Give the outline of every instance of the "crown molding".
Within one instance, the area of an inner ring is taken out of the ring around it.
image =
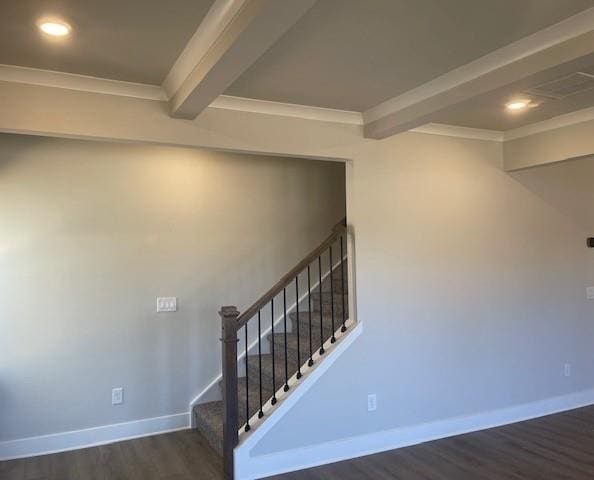
[[[222,109],[282,116],[321,121],[357,125],[363,125],[362,115],[358,112],[339,110],[294,104],[293,104],[231,96],[221,95],[215,101],[211,103],[210,108],[217,108]]]
[[[166,91],[160,86],[121,81],[61,72],[9,65],[0,65],[0,81],[19,83],[118,96],[160,101],[168,101]],[[221,95],[208,108],[213,108],[288,117],[353,125],[364,125],[363,114],[356,112],[231,96]],[[499,131],[432,123],[412,129],[412,132],[491,141],[509,141],[583,122],[594,120],[594,107],[592,107],[559,116],[536,123],[503,132]]]
[[[428,82],[385,101],[363,112],[366,137],[380,139],[413,128],[430,120],[432,114],[439,110],[507,84],[533,73],[544,70],[560,63],[592,53],[594,48],[594,8],[593,7],[485,55],[446,73]]]
[[[495,130],[481,129],[443,124],[430,123],[408,131],[418,133],[429,134],[471,139],[491,141],[499,142],[503,142],[504,138],[504,132]]]
[[[585,109],[561,115],[539,122],[520,127],[515,129],[509,130],[504,133],[504,141],[510,141],[536,134],[545,132],[569,126],[588,121],[594,120],[594,107],[590,107]]]
[[[367,110],[363,114],[365,123],[373,122],[395,111],[411,106],[429,98],[433,95],[447,91],[470,80],[480,77],[514,62],[593,30],[594,24],[594,6],[584,11],[483,56],[404,93],[383,102],[378,105]]]
[[[76,74],[18,66],[0,64],[0,81],[12,82],[81,91],[152,100],[166,101],[167,97],[162,87],[158,86],[100,78]]]

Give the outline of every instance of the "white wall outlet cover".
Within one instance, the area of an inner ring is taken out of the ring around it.
[[[122,387],[112,388],[112,405],[116,405],[124,403],[123,402],[123,389]]]
[[[377,398],[376,394],[371,394],[369,395],[368,396],[368,403],[367,405],[368,411],[375,411],[377,408]]]
[[[594,300],[594,286],[592,287],[587,287],[586,289],[586,293],[587,299],[592,300]]]
[[[570,377],[571,375],[571,364],[565,364],[564,367],[564,376],[566,377]]]
[[[177,297],[161,297],[157,299],[157,313],[166,312],[177,312]]]

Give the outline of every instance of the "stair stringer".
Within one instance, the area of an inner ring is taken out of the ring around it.
[[[346,323],[348,329],[343,333],[338,329],[335,335],[336,339],[335,344],[328,340],[324,344],[325,353],[321,356],[318,351],[313,358],[315,363],[312,367],[302,366],[301,371],[303,376],[298,380],[294,374],[289,380],[290,391],[286,392],[281,389],[277,393],[277,403],[272,406],[269,400],[263,407],[265,415],[261,420],[256,414],[250,419],[251,431],[247,432],[240,431],[239,445],[235,449],[235,480],[255,480],[271,474],[265,465],[260,466],[251,454],[252,450],[265,436],[299,401],[321,378],[334,362],[344,354],[363,331],[362,324],[349,319]]]

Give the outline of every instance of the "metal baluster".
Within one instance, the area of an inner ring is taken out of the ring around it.
[[[263,404],[262,381],[262,362],[261,339],[261,311],[258,311],[258,346],[259,368],[259,402],[260,408],[258,414],[258,418],[262,418],[264,414],[263,411]]]
[[[320,343],[321,343],[319,352],[322,356],[325,352],[323,347],[324,343],[323,324],[323,303],[322,280],[322,273],[321,258],[321,254],[318,258],[319,287],[320,301]]]
[[[333,262],[332,245],[329,248],[329,258],[330,262],[329,269],[330,276],[331,292],[331,310],[332,332],[331,343],[336,343],[335,332],[335,324],[334,303],[334,299],[333,276]]]
[[[299,299],[299,293],[298,274],[295,278],[296,294],[296,303],[297,325],[297,364],[298,366],[296,378],[299,379],[302,377],[301,369],[300,342],[300,322]]]
[[[309,368],[314,364],[313,357],[313,348],[312,343],[313,345],[312,334],[312,320],[311,289],[311,282],[310,267],[309,263],[307,268],[308,284],[308,308],[309,330],[309,349],[310,357],[308,363]]]
[[[273,395],[271,401],[271,405],[275,405],[277,402],[276,394],[275,359],[274,324],[274,297],[271,300],[271,329],[272,339],[271,343],[272,357],[272,379]]]
[[[345,288],[344,265],[344,252],[343,241],[343,237],[341,234],[340,240],[340,244],[341,266],[341,276],[342,298],[342,312],[343,324],[341,330],[343,332],[347,331],[346,322],[345,297]]]
[[[288,359],[287,328],[287,319],[286,296],[286,287],[283,290],[283,296],[284,318],[284,351],[285,355],[284,359],[285,367],[285,381],[284,390],[285,392],[289,390],[288,379]]]
[[[248,323],[246,323],[244,327],[245,337],[245,376],[246,398],[246,424],[244,429],[247,433],[251,428],[249,422],[250,413],[249,406],[249,389],[248,354]]]

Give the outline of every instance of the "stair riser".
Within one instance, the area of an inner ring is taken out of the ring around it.
[[[348,294],[348,286],[345,282],[344,289],[343,291],[342,285],[338,282],[334,282],[334,286],[331,286],[329,281],[324,281],[322,287],[322,291],[324,295],[328,294],[328,296],[332,290],[335,294],[340,294],[344,293]]]
[[[305,314],[301,313],[299,322],[294,314],[291,318],[291,332],[295,334],[299,331],[301,343],[306,342],[309,346],[309,316]],[[324,340],[328,339],[333,333],[332,320],[331,316],[326,315],[322,317],[322,333]],[[320,335],[320,322],[319,311],[317,315],[312,315],[311,323],[312,329],[312,340],[317,340],[319,343]],[[342,323],[342,315],[339,316],[335,314],[334,321],[334,332],[338,329]]]
[[[205,419],[201,417],[200,413],[200,409],[196,409],[196,428],[214,449],[222,456],[223,452],[223,438],[222,425],[220,425],[220,428],[215,430]]]
[[[335,300],[334,305],[334,310],[335,318],[342,317],[343,306],[342,305],[341,300]],[[322,311],[324,315],[332,315],[332,306],[330,302],[322,304]],[[312,304],[312,314],[316,312],[319,316],[320,308],[320,304],[318,303]],[[346,312],[348,313],[348,303],[345,303],[344,307]]]
[[[275,359],[275,385],[276,389],[285,384],[285,375],[284,356],[279,355],[277,355],[277,362]],[[268,361],[265,365],[263,362],[262,375],[262,385],[266,388],[272,389],[272,365]],[[260,378],[259,377],[259,370],[257,360],[257,356],[255,361],[250,362],[250,367],[248,371],[248,377],[250,382],[254,385],[259,385]],[[288,366],[288,373],[289,379],[297,370],[297,364],[291,361]]]
[[[284,346],[285,348],[283,337],[277,337],[275,345],[277,362],[284,362],[285,353]],[[302,365],[309,359],[309,337],[306,342],[303,337],[300,346],[300,355],[299,359]],[[289,363],[293,362],[297,365],[298,359],[297,350],[295,342],[287,342],[287,355]],[[314,355],[318,351],[321,345],[319,335],[313,337],[312,347]],[[324,343],[332,336],[330,335],[324,337]],[[282,363],[283,367],[284,369],[284,363]]]
[[[320,309],[323,309],[323,313],[326,315],[330,315],[332,310],[332,304],[334,304],[335,315],[342,315],[343,304],[346,311],[348,312],[348,295],[344,295],[334,292],[333,299],[331,293],[327,292],[322,294],[322,301],[320,305],[320,293],[312,294],[311,303],[311,309],[312,313],[317,313],[319,316]],[[306,301],[302,303],[301,308],[307,312],[309,309],[309,303]]]

